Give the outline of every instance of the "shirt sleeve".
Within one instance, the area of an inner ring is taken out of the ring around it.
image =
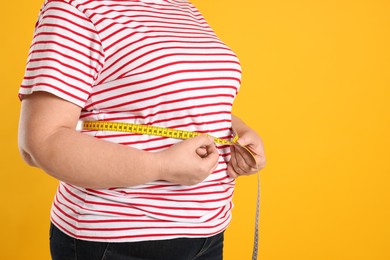
[[[49,1],[42,8],[35,28],[34,35],[29,51],[25,73],[22,83],[19,90],[19,98],[22,100],[25,96],[37,91],[45,91],[71,102],[83,108],[91,92],[93,86],[103,66],[104,60],[104,51],[98,34],[94,25],[83,13],[73,6],[67,3],[60,1]]]

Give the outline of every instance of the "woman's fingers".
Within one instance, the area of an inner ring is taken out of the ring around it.
[[[239,154],[241,158],[239,161],[241,167],[240,168],[245,170],[246,171],[254,170],[257,169],[257,161],[256,154],[250,150],[250,149],[239,144],[238,144],[234,146],[235,152]]]
[[[230,161],[228,165],[228,175],[233,178],[237,178],[238,176],[254,174],[264,167],[265,163],[265,158],[259,155],[258,155],[247,147],[243,147],[243,146],[238,144],[231,146],[231,157]]]

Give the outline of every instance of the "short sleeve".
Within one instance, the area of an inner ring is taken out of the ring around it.
[[[80,11],[75,7],[63,1],[48,1],[42,8],[40,12],[38,21],[35,28],[34,35],[29,51],[25,73],[22,83],[19,90],[19,97],[21,100],[27,95],[37,91],[45,91],[71,102],[83,108],[91,92],[93,85],[97,78],[103,66],[104,60],[104,51],[98,34],[95,27],[89,19]]]

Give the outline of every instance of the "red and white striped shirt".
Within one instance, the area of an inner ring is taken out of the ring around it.
[[[36,91],[46,91],[82,107],[81,120],[85,121],[102,120],[152,125],[207,133],[220,138],[231,138],[231,107],[240,85],[241,67],[235,54],[216,35],[196,8],[186,0],[46,0],[40,12],[29,54],[25,76],[19,92],[20,98]],[[60,229],[71,236],[85,240],[118,242],[166,239],[181,237],[207,237],[223,231],[231,220],[232,198],[235,181],[228,177],[226,171],[231,152],[228,146],[219,145],[219,165],[207,179],[198,185],[186,186],[160,181],[132,187],[114,187],[110,189],[87,189],[60,182],[51,211],[51,220]],[[103,131],[83,131],[83,133],[105,140],[153,152],[157,152],[167,148],[180,140],[153,136]]]

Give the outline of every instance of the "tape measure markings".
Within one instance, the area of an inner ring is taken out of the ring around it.
[[[178,139],[187,139],[202,135],[202,133],[190,131],[174,129],[170,128],[139,124],[125,123],[117,122],[95,121],[84,121],[82,124],[83,129],[88,130],[103,130],[108,131],[129,132],[139,134],[153,135]],[[214,138],[214,143],[225,145],[232,145],[237,144],[238,136],[235,136],[232,141],[226,139],[218,138],[207,134],[205,134]]]

